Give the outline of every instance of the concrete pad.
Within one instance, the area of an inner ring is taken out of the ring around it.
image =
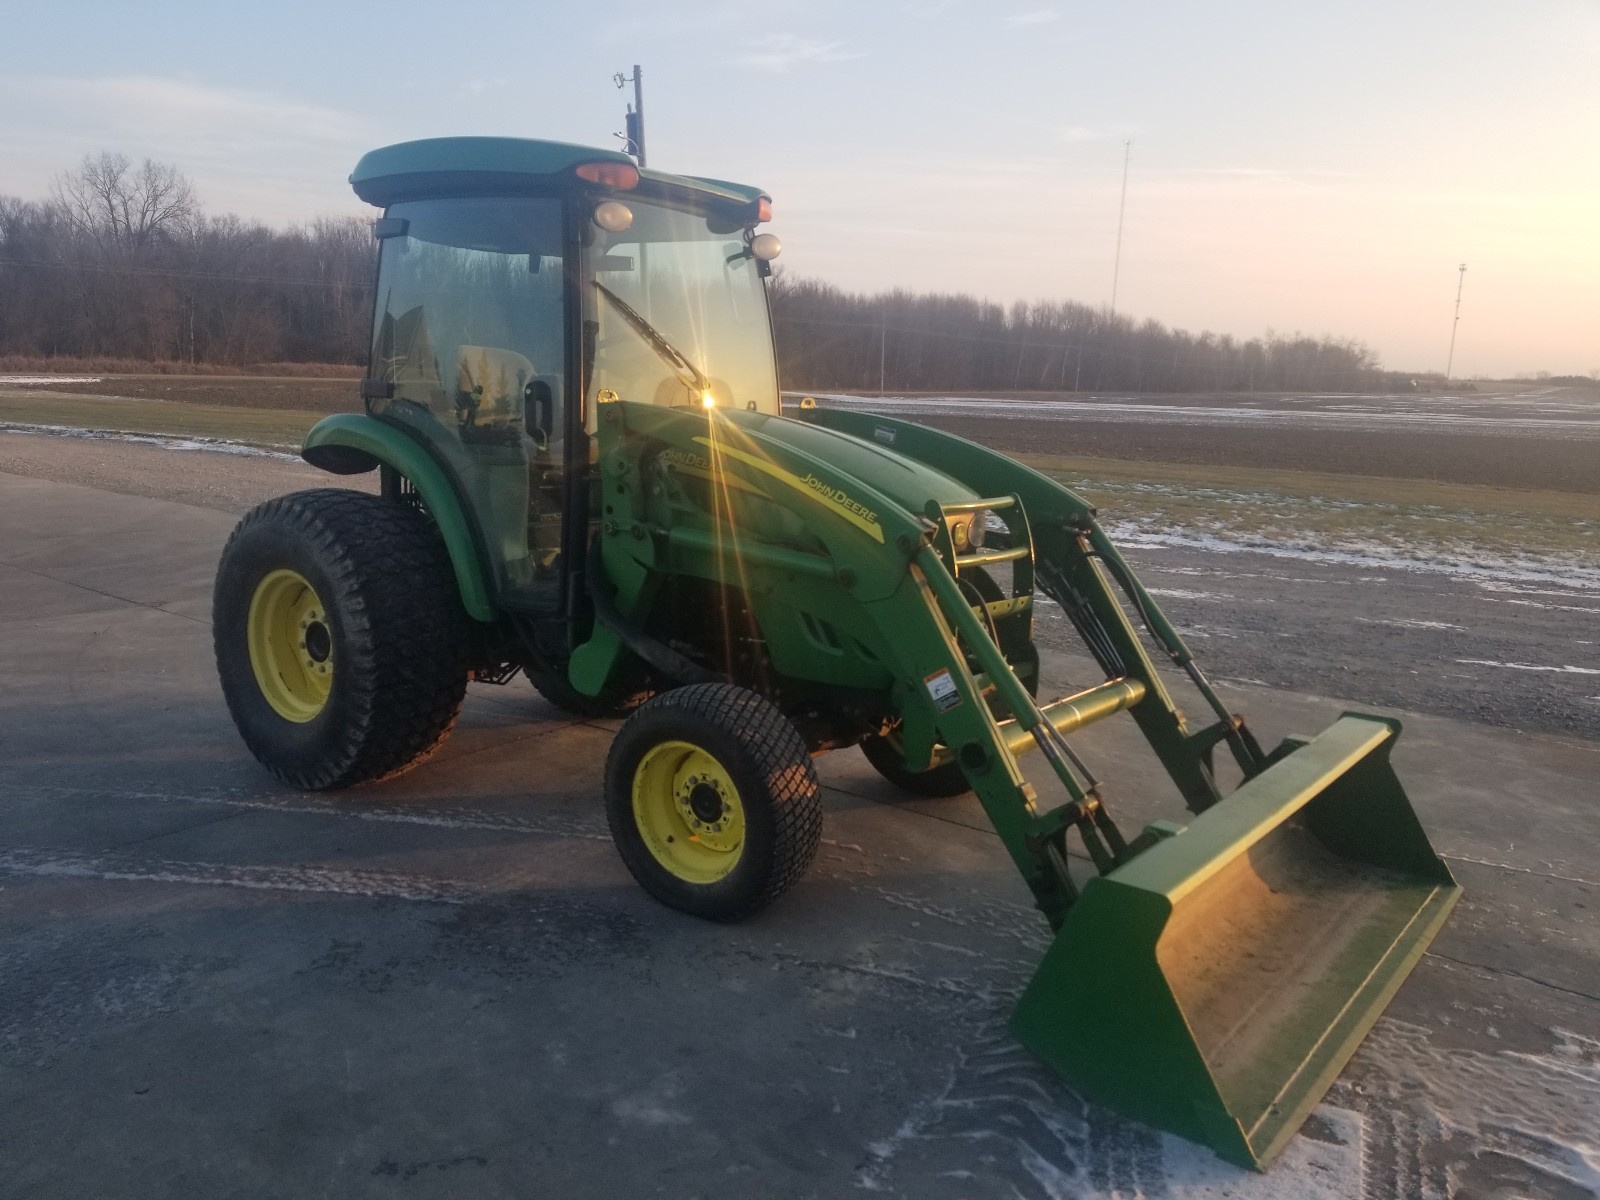
[[[905,801],[851,751],[821,759],[828,814],[823,851],[809,876],[774,909],[739,927],[709,926],[656,906],[634,885],[610,846],[598,792],[613,723],[570,720],[525,685],[472,686],[461,725],[435,761],[389,784],[313,796],[283,790],[252,761],[232,728],[213,674],[208,623],[211,570],[234,518],[201,508],[0,474],[0,1162],[0,1196],[839,1196],[865,1190],[909,1197],[1600,1195],[1600,940],[1590,848],[1600,832],[1600,745],[1409,717],[1395,759],[1425,825],[1469,890],[1456,915],[1306,1130],[1265,1178],[1086,1104],[1010,1041],[1003,1021],[1049,935],[974,800]],[[1126,824],[1182,813],[1130,720],[1076,737]],[[1321,729],[1345,706],[1323,698],[1244,688],[1229,691],[1270,736]],[[1049,683],[1081,678],[1081,663],[1051,661]]]

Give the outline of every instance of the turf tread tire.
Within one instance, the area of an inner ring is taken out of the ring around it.
[[[592,698],[580,692],[566,679],[524,667],[524,671],[536,692],[549,704],[567,714],[580,719],[606,719],[624,717],[636,710],[651,694],[641,689],[621,699],[614,699],[607,695]]]
[[[912,771],[906,766],[903,751],[896,737],[871,734],[860,743],[864,757],[884,779],[904,792],[926,798],[949,798],[966,794],[972,789],[959,763],[953,760],[920,772]]]
[[[220,680],[233,719],[251,752],[280,780],[302,790],[324,790],[386,779],[419,765],[439,749],[453,728],[463,700],[468,672],[466,622],[449,556],[437,529],[420,509],[359,492],[332,488],[303,491],[265,502],[240,520],[222,554],[213,601],[213,635]],[[245,628],[251,597],[260,578],[282,566],[299,571],[317,591],[327,609],[335,656],[334,684],[322,713],[303,725],[285,720],[266,703],[251,667]]]
[[[806,873],[820,846],[823,816],[820,786],[810,753],[797,729],[770,701],[747,689],[724,683],[703,683],[662,692],[639,708],[618,731],[608,758],[605,785],[607,817],[614,843],[631,874],[658,902],[710,920],[736,921],[753,915],[777,900]],[[703,886],[682,881],[660,865],[645,845],[633,815],[632,786],[635,769],[646,752],[661,742],[678,738],[700,746],[718,758],[736,785],[745,811],[746,836],[739,863],[725,879]]]

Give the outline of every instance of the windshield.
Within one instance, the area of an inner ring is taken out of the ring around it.
[[[778,392],[766,296],[756,260],[747,253],[742,228],[728,229],[729,221],[630,197],[623,203],[632,220],[626,229],[611,233],[591,223],[594,239],[586,252],[588,290],[584,307],[593,335],[593,367],[589,374],[588,419],[593,431],[597,402],[614,398],[669,406],[700,405],[708,391],[717,405],[777,414]],[[618,201],[609,201],[607,214],[614,224]]]

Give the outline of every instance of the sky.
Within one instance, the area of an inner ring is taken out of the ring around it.
[[[626,98],[611,76],[642,65],[649,166],[758,184],[771,193],[787,271],[854,289],[968,292],[994,300],[1111,301],[1125,141],[1131,139],[1116,311],[1180,328],[1254,337],[1270,330],[1360,339],[1398,371],[1444,370],[1461,263],[1466,263],[1454,375],[1600,371],[1600,0],[1349,0],[1323,5],[1235,0],[1201,4],[1064,0],[769,0],[763,3],[625,0],[352,4],[283,0],[267,5],[0,0],[9,64],[0,81],[0,195],[44,199],[53,176],[101,149],[172,163],[194,181],[208,210],[286,225],[324,215],[371,215],[345,184],[360,153],[398,140],[456,134],[518,135],[616,147]]]

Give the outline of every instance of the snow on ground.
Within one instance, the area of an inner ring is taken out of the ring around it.
[[[63,426],[19,423],[0,421],[0,432],[24,433],[99,441],[113,441],[152,446],[163,449],[183,451],[206,451],[216,453],[294,461],[300,461],[300,455],[251,446],[225,440],[198,436],[188,437],[171,437],[106,430],[92,430]]]
[[[1487,666],[1514,670],[1600,676],[1600,670],[1570,665],[1542,665],[1469,658],[1455,660],[1459,664]]]
[[[0,385],[27,386],[58,384],[75,384],[98,383],[102,381],[102,377],[96,376],[34,375],[0,375]]]
[[[1569,565],[1554,558],[1498,560],[1487,565],[1428,545],[1408,546],[1402,549],[1342,544],[1328,537],[1285,540],[1220,536],[1177,528],[1157,532],[1138,522],[1106,524],[1108,534],[1123,548],[1188,549],[1219,553],[1249,553],[1371,570],[1378,569],[1440,574],[1481,582],[1487,585],[1546,584],[1562,588],[1561,595],[1581,591],[1600,591],[1600,569],[1573,563]]]
[[[870,1145],[855,1182],[864,1192],[902,1192],[926,1179],[976,1179],[976,1166],[986,1188],[1003,1179],[1015,1195],[1057,1200],[1115,1200],[1158,1196],[1173,1200],[1340,1200],[1363,1195],[1401,1195],[1410,1200],[1440,1200],[1473,1193],[1479,1181],[1456,1176],[1472,1156],[1459,1154],[1460,1145],[1524,1164],[1530,1173],[1600,1195],[1600,1041],[1562,1029],[1550,1029],[1551,1049],[1545,1053],[1472,1050],[1436,1045],[1432,1030],[1385,1017],[1370,1032],[1359,1058],[1368,1068],[1358,1084],[1340,1083],[1264,1175],[1225,1164],[1207,1149],[1085,1106],[997,1028],[964,1048],[941,1093],[914,1105],[894,1134]]]

